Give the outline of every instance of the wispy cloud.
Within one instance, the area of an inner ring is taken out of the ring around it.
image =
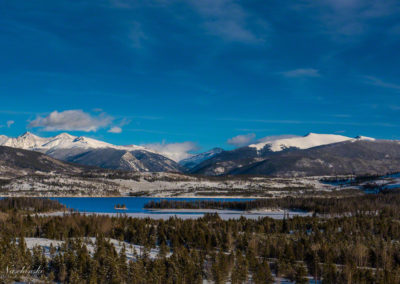
[[[166,142],[159,143],[145,144],[144,146],[148,148],[152,149],[164,155],[177,162],[184,159],[192,156],[193,154],[189,153],[192,151],[198,150],[198,148],[197,144],[193,142],[187,141],[188,142],[176,143],[164,143]]]
[[[9,128],[16,122],[12,120],[8,120],[7,123],[7,127]]]
[[[365,123],[346,121],[333,121],[311,120],[278,120],[270,119],[272,120],[258,119],[249,119],[227,118],[222,118],[224,119],[219,119],[217,120],[225,121],[229,121],[252,122],[256,123],[279,124],[301,124],[308,125],[306,124],[313,125],[336,125],[359,126],[370,126],[393,127],[398,127],[398,125],[392,123],[380,122],[374,122],[370,123],[366,122]]]
[[[306,9],[313,12],[317,20],[321,23],[322,31],[330,35],[335,39],[342,39],[344,38],[354,40],[359,36],[368,33],[372,28],[376,28],[376,19],[381,18],[398,13],[400,8],[399,2],[395,0],[380,1],[374,0],[322,0],[320,1],[306,0],[298,4],[293,5],[293,8],[302,10]]]
[[[234,41],[248,43],[260,43],[265,41],[262,33],[257,33],[250,28],[249,20],[255,17],[255,15],[250,16],[238,2],[230,0],[203,0],[201,1],[193,0],[190,1],[197,11],[204,19],[204,26],[208,32],[208,33],[219,36],[224,39],[230,41]],[[258,28],[263,31],[268,30],[269,26],[263,19],[257,19]]]
[[[103,128],[109,126],[114,118],[103,113],[97,116],[94,116],[81,110],[68,110],[63,112],[54,111],[48,115],[43,117],[39,116],[34,120],[29,123],[28,127],[33,128],[37,127],[41,128],[45,131],[58,131],[60,130],[73,131],[96,132],[99,128]]]
[[[128,38],[130,39],[130,43],[132,47],[137,49],[142,48],[143,48],[144,43],[148,38],[142,27],[142,24],[138,22],[134,22],[131,26],[131,27]]]
[[[319,77],[321,76],[319,70],[311,68],[298,68],[300,69],[296,69],[283,72],[280,72],[280,74],[286,77],[291,78],[311,77]]]
[[[363,76],[364,82],[364,83],[375,86],[379,87],[386,88],[398,91],[400,91],[400,84],[393,83],[384,81],[376,77],[372,76]]]
[[[235,131],[246,132],[262,132],[275,131],[275,129],[269,128],[239,128],[234,130],[237,130]]]
[[[353,116],[349,114],[334,114],[330,116],[333,116],[331,117],[342,118],[350,118]]]
[[[238,135],[227,140],[227,143],[234,146],[239,147],[245,146],[250,144],[255,139],[256,135],[254,133],[251,133],[243,135]]]
[[[34,115],[38,113],[27,111],[20,111],[4,110],[0,110],[0,114],[17,115]]]
[[[134,132],[136,132],[150,133],[155,134],[172,134],[166,131],[151,130],[147,129],[137,128],[130,128],[125,130],[125,131]]]

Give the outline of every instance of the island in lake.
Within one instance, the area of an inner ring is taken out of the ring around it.
[[[127,208],[125,204],[116,204],[114,207],[114,209],[119,210],[127,210]]]

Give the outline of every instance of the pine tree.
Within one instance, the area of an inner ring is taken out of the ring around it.
[[[306,276],[307,276],[307,272],[305,266],[301,264],[297,264],[295,268],[295,283],[298,284],[304,284],[308,283],[308,280]]]
[[[253,279],[254,283],[259,284],[265,284],[274,283],[274,279],[270,270],[269,264],[268,262],[264,260],[261,264],[260,262],[256,267],[255,271],[253,273]]]

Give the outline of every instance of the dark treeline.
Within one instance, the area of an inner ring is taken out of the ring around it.
[[[44,198],[36,198],[14,197],[9,198],[4,198],[0,199],[0,211],[5,212],[13,210],[14,211],[24,211],[38,213],[52,211],[63,210],[67,208],[64,205],[55,200]]]
[[[388,173],[379,175],[375,174],[370,174],[354,176],[344,177],[340,176],[332,177],[326,177],[321,179],[321,182],[337,184],[357,185],[363,182],[370,181],[372,181],[392,175],[400,174],[400,173],[396,172],[390,172]]]
[[[180,201],[172,200],[150,201],[144,207],[148,209],[218,209],[241,210],[251,210],[263,208],[276,208],[296,210],[300,210],[310,212],[314,212],[318,214],[357,214],[361,212],[374,214],[378,211],[383,211],[390,212],[394,216],[399,216],[400,194],[395,190],[389,190],[376,194],[366,194],[361,196],[345,197],[334,197],[330,198],[322,197],[286,197],[280,198],[258,199],[247,201],[215,201],[211,200],[191,201]]]
[[[11,268],[17,270],[27,266],[31,271],[40,268],[38,278],[64,283],[201,283],[203,279],[220,283],[245,283],[250,280],[254,283],[273,283],[272,275],[289,278],[297,283],[305,283],[307,274],[326,283],[400,283],[400,221],[387,214],[382,213],[375,216],[364,215],[324,219],[311,217],[277,220],[266,218],[255,220],[242,218],[237,220],[222,220],[216,215],[212,214],[196,220],[184,220],[177,218],[160,220],[73,214],[55,217],[40,217],[14,213],[0,219],[0,275],[6,277],[4,282],[21,280],[22,276],[9,275],[6,270]],[[25,237],[37,237],[64,240],[65,244],[58,250],[50,247],[50,257],[46,256],[40,248],[28,250],[23,242]],[[136,260],[127,262],[125,257],[129,247],[119,253],[105,238],[112,238],[144,246],[144,251]],[[79,238],[84,237],[97,237],[95,252],[91,254]],[[149,249],[160,247],[160,256],[155,259],[149,258]]]

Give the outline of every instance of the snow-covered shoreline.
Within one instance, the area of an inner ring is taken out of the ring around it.
[[[219,210],[220,212],[217,210],[208,209],[207,211],[186,211],[191,209],[173,209],[168,211],[148,212],[134,212],[130,213],[120,212],[111,213],[107,212],[75,212],[84,215],[105,215],[113,217],[122,217],[142,218],[161,219],[166,220],[172,217],[175,217],[183,219],[197,219],[203,217],[207,213],[218,213],[221,219],[225,220],[232,219],[238,219],[242,217],[253,219],[268,217],[275,219],[282,219],[286,216],[290,217],[299,216],[301,217],[312,216],[311,212],[290,211],[278,210],[264,211],[266,210],[241,211]],[[74,212],[68,212],[58,211],[60,212],[42,213],[36,215],[41,216],[62,216],[66,214],[73,214]]]

